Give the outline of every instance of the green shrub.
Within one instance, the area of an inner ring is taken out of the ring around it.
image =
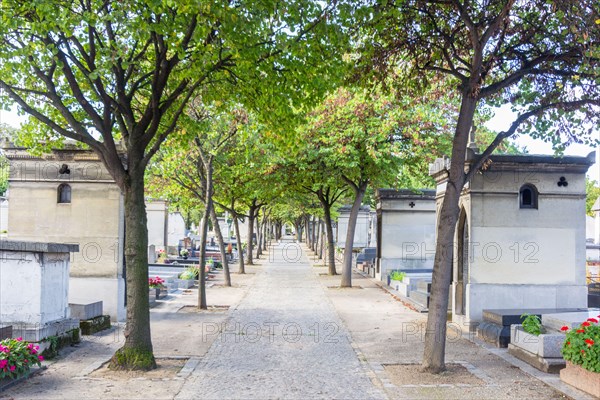
[[[18,378],[28,374],[31,366],[35,365],[40,366],[45,357],[38,355],[39,346],[23,341],[21,337],[14,339],[7,339],[0,341],[0,379],[5,378]]]
[[[524,331],[533,335],[537,336],[545,332],[544,328],[542,326],[540,317],[537,315],[533,315],[525,313],[521,315],[522,324]]]
[[[199,273],[199,266],[195,266],[191,265],[193,266],[188,266],[185,271],[180,274],[178,278],[186,280],[198,279]]]
[[[399,281],[403,281],[403,280],[406,275],[406,273],[405,272],[397,271],[392,271],[390,274],[390,279],[392,280]]]

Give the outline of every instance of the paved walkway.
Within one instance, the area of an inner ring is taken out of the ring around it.
[[[325,294],[324,290],[301,248],[297,244],[285,241],[272,248],[269,257],[269,262],[255,280],[251,289],[238,307],[232,312],[227,323],[221,325],[219,336],[178,395],[177,399],[208,398],[334,398],[351,399],[382,398],[383,394],[371,383],[364,364],[360,362],[352,346],[349,335]]]
[[[447,342],[446,362],[456,364],[469,371],[466,376],[451,372],[435,376],[419,373],[419,366],[423,352],[423,333],[426,316],[409,310],[371,279],[354,273],[352,289],[339,289],[340,276],[325,276],[326,268],[315,268],[320,261],[308,258],[309,250],[287,241],[270,248],[268,259],[262,258],[257,265],[247,267],[248,275],[233,275],[233,287],[222,287],[222,277],[218,274],[214,285],[208,291],[208,305],[231,305],[229,311],[221,308],[200,312],[184,307],[196,304],[196,289],[170,295],[151,310],[153,342],[160,369],[139,375],[119,373],[103,375],[101,367],[123,343],[122,329],[117,328],[92,336],[84,336],[81,345],[63,350],[56,360],[45,362],[48,368],[39,374],[0,393],[0,398],[17,399],[133,399],[229,399],[266,398],[407,399],[560,399],[565,397],[587,399],[586,395],[560,382],[558,376],[540,372],[507,354],[506,349],[490,349],[483,344],[453,335]],[[168,358],[181,357],[186,366],[167,375]]]

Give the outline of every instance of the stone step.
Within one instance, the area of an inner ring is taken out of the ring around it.
[[[82,320],[88,320],[93,318],[98,317],[103,315],[103,303],[104,302],[100,301],[89,303],[82,302],[75,300],[69,303],[70,314],[71,318]]]

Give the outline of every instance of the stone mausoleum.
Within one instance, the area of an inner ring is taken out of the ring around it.
[[[121,192],[97,155],[91,151],[79,149],[73,146],[41,156],[30,155],[25,149],[9,146],[3,150],[10,163],[9,187],[8,238],[14,240],[79,244],[79,253],[73,253],[70,265],[69,303],[87,304],[102,301],[105,314],[109,314],[112,320],[125,320],[125,275],[123,249],[124,228],[124,204]]]
[[[363,248],[368,246],[369,242],[370,214],[370,210],[369,206],[361,206],[358,213],[355,230],[353,248]],[[337,220],[336,241],[336,246],[341,249],[345,248],[346,239],[350,214],[352,206],[350,205],[346,205],[341,207],[337,210],[339,215]]]
[[[426,189],[416,190],[408,190],[378,189],[376,194],[377,220],[377,231],[376,276],[380,279],[385,281],[389,270],[414,271],[425,272],[430,282],[433,268],[433,260],[435,252],[435,191]]]
[[[460,213],[455,236],[453,274],[451,291],[453,321],[463,325],[464,329],[472,323],[481,321],[483,309],[554,309],[587,307],[585,218],[586,202],[585,173],[595,161],[594,152],[587,157],[556,157],[541,155],[493,155],[486,169],[475,175],[466,185],[460,197]],[[450,159],[437,159],[430,167],[430,173],[437,181],[437,204],[441,206],[448,177]],[[476,154],[470,149],[465,164],[466,170],[474,162]]]

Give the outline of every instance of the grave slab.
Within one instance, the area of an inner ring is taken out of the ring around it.
[[[495,309],[483,310],[483,322],[476,327],[477,336],[486,342],[493,344],[497,347],[502,348],[506,348],[511,341],[511,336],[510,329],[511,325],[522,324],[521,315],[525,313],[536,315],[541,318],[543,315],[555,313],[581,311],[586,309],[576,308],[554,309],[541,309],[533,308],[531,309]]]
[[[542,323],[546,328],[558,330],[563,326],[567,326],[571,328],[574,328],[578,326],[589,318],[594,318],[598,319],[598,315],[600,315],[600,308],[591,308],[593,309],[582,310],[574,312],[552,313],[542,315]]]
[[[70,314],[72,318],[83,320],[91,319],[103,315],[103,302],[99,301],[90,303],[75,300],[73,303],[69,303]]]

